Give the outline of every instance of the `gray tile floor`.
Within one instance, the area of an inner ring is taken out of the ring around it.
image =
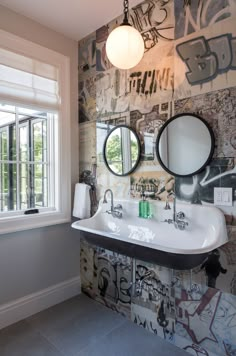
[[[84,295],[79,296],[57,305],[4,329],[0,330],[0,355],[5,356],[114,356],[188,356],[186,352],[168,343],[156,336],[129,321],[120,315],[108,309],[102,305],[92,300]]]

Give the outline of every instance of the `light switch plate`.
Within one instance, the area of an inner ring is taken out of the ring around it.
[[[232,194],[233,196],[232,188],[216,188],[215,186],[214,191],[214,205],[228,206],[232,206]]]

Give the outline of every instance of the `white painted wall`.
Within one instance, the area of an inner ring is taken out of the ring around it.
[[[78,234],[70,228],[70,224],[64,224],[49,227],[10,234],[0,235],[0,306],[6,303],[36,292],[77,276],[79,275],[79,261],[80,247]],[[71,142],[72,162],[71,166],[72,174],[72,194],[74,190],[74,185],[78,179],[78,100],[78,87],[77,68],[78,64],[77,53],[77,42],[67,38],[25,17],[15,13],[0,5],[0,28],[4,30],[68,56],[71,62],[71,117],[67,119],[71,121]]]
[[[78,233],[70,227],[70,224],[53,225],[54,226],[8,234],[4,235],[0,235],[0,305],[10,302],[62,282],[79,275],[79,237]]]

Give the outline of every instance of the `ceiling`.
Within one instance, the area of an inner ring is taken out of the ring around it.
[[[0,0],[0,4],[14,11],[38,22],[43,25],[48,27],[66,36],[76,40],[79,40],[121,14],[123,11],[123,0],[45,0]],[[141,2],[141,0],[129,0],[130,8]]]

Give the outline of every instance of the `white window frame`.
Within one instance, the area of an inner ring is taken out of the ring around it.
[[[11,50],[26,56],[31,56],[43,62],[51,64],[59,68],[60,77],[59,79],[61,102],[59,110],[57,111],[58,119],[55,124],[58,134],[50,138],[56,141],[54,147],[57,147],[57,154],[53,160],[55,177],[50,177],[51,181],[55,181],[55,209],[51,211],[39,210],[39,214],[25,215],[21,211],[9,212],[8,217],[4,212],[4,217],[0,217],[0,234],[3,234],[63,223],[71,221],[71,161],[70,138],[70,59],[66,56],[26,40],[2,30],[0,30],[0,45],[7,49]],[[20,102],[8,102],[5,103],[21,107],[25,106]],[[47,110],[46,106],[42,108],[32,106],[28,108],[39,110]],[[4,102],[0,96],[0,101]]]

